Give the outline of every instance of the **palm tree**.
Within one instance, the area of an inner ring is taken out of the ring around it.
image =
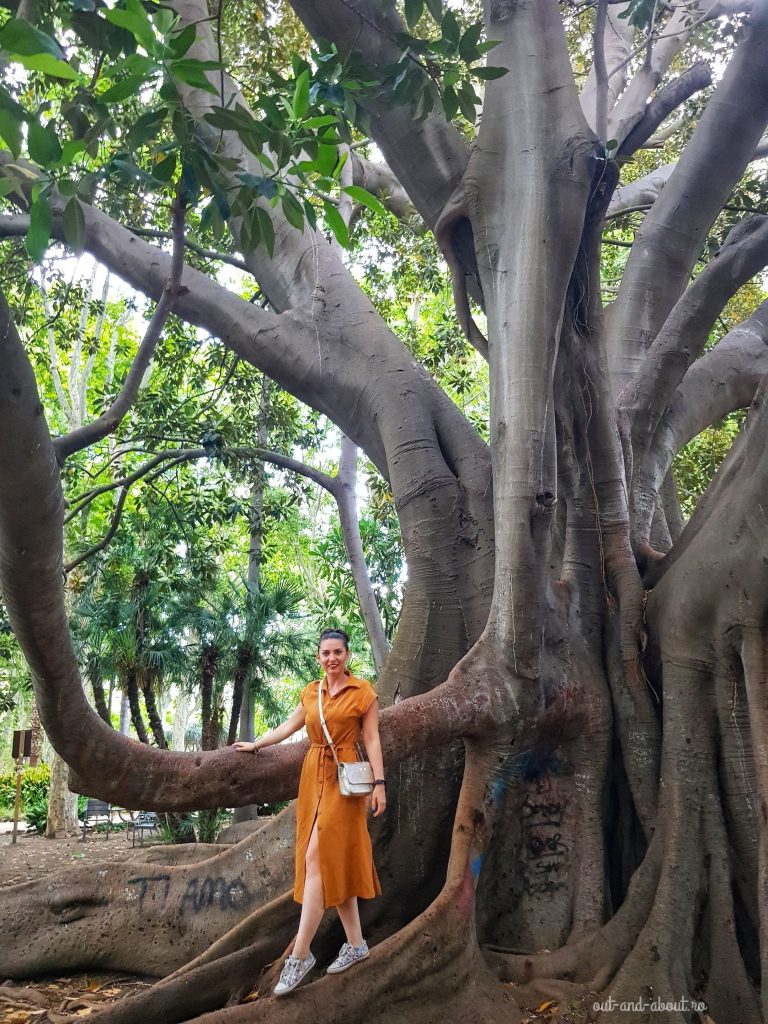
[[[306,627],[297,623],[302,595],[293,583],[282,581],[264,589],[249,588],[244,580],[231,584],[233,602],[230,616],[236,641],[227,666],[234,684],[227,743],[235,742],[244,693],[249,693],[264,710],[266,718],[276,724],[286,713],[276,699],[270,684],[276,677],[288,674],[302,676],[313,669],[312,643]]]

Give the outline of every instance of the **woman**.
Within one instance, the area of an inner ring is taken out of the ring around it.
[[[373,861],[366,821],[367,797],[343,797],[339,791],[336,764],[322,728],[318,706],[318,687],[322,687],[323,714],[339,761],[357,761],[356,743],[361,737],[376,780],[369,803],[374,816],[381,816],[386,806],[376,693],[371,684],[350,674],[346,667],[350,652],[348,636],[344,630],[325,629],[320,636],[317,658],[324,672],[324,679],[308,684],[301,693],[300,703],[287,721],[253,742],[234,743],[237,750],[254,751],[281,741],[306,726],[311,744],[302,767],[297,806],[295,900],[302,905],[299,928],[291,955],[286,959],[274,994],[281,996],[295,988],[316,963],[309,947],[327,907],[336,906],[347,938],[335,961],[328,968],[328,973],[340,973],[370,955],[361,931],[357,897],[372,898],[381,892]]]

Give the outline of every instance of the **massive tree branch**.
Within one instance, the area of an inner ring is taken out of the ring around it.
[[[768,373],[768,300],[748,318],[732,330],[710,351],[693,363],[670,401],[669,406],[656,431],[652,452],[657,474],[662,474],[671,464],[676,453],[703,430],[733,411],[747,407],[753,400],[761,379]]]
[[[627,157],[645,144],[668,116],[694,94],[709,86],[712,80],[711,70],[708,64],[700,62],[662,88],[647,105],[641,119],[625,138],[618,151],[619,157]]]
[[[768,5],[754,14],[746,37],[738,47],[669,180],[642,225],[629,257],[611,319],[611,353],[613,377],[621,387],[638,370],[643,354],[686,285],[705,236],[755,152],[768,119]],[[743,95],[749,94],[755,102],[743,104]]]
[[[642,444],[653,432],[675,390],[691,365],[703,351],[711,329],[721,311],[734,294],[768,264],[768,216],[757,215],[741,222],[732,229],[719,252],[689,287],[675,306],[647,352],[637,376],[623,391],[617,403],[619,411],[630,418],[633,442]]]
[[[712,260],[677,303],[648,351],[637,376],[624,390],[618,400],[618,412],[631,438],[633,466],[631,485],[631,501],[633,520],[633,537],[636,545],[642,547],[647,544],[658,491],[664,476],[651,454],[654,433],[678,385],[693,362],[703,350],[713,324],[726,303],[736,291],[768,263],[768,217],[759,216],[742,222],[732,230],[718,256]]]

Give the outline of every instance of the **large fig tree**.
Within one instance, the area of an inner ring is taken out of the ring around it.
[[[7,210],[0,227],[39,254],[49,235],[89,254],[158,305],[133,371],[111,410],[65,437],[50,438],[31,367],[7,303],[0,304],[0,579],[9,614],[31,668],[44,727],[83,791],[132,806],[172,811],[290,798],[296,791],[301,745],[249,757],[227,750],[185,755],[141,746],[110,730],[86,702],[69,636],[62,592],[62,463],[75,452],[109,434],[129,406],[169,311],[202,329],[339,426],[370,458],[393,491],[409,568],[402,620],[378,682],[390,806],[374,842],[385,895],[364,909],[372,957],[351,979],[322,976],[277,1005],[269,996],[274,967],[295,929],[290,808],[226,853],[69,873],[2,894],[0,975],[19,977],[88,965],[162,975],[153,990],[93,1016],[108,1021],[284,1021],[517,1020],[527,998],[592,994],[600,1022],[664,1020],[766,1021],[768,993],[768,572],[768,308],[762,305],[712,347],[712,331],[729,299],[768,264],[768,219],[758,211],[734,219],[734,193],[757,158],[768,119],[768,4],[749,2],[486,0],[480,25],[465,25],[438,0],[291,0],[317,48],[311,62],[296,61],[286,101],[240,91],[237,38],[221,43],[222,12],[199,0],[172,0],[161,9],[127,0],[113,8],[79,2],[57,49],[56,25],[28,4],[0,32],[12,66],[57,78],[69,98],[60,135],[22,93],[0,108]],[[377,313],[315,215],[344,243],[348,225],[326,190],[341,183],[344,196],[375,206],[371,193],[434,233],[451,274],[458,321],[490,368],[489,446]],[[743,428],[688,522],[682,523],[671,468],[676,454],[695,436],[736,409],[748,409]],[[142,105],[120,139],[137,153],[167,115],[173,122],[152,167],[114,153],[105,178],[61,172],[84,153],[94,162],[111,107],[141,89]],[[200,231],[227,223],[234,248],[267,302],[247,302],[193,265],[199,194],[211,195]],[[134,197],[109,186],[163,180],[172,186],[171,212],[153,233],[173,237],[173,253],[132,221]],[[618,292],[604,309],[600,275],[607,228],[622,211],[642,209],[645,218],[607,241],[623,245]],[[638,177],[632,155],[669,137],[687,139],[676,158]],[[342,125],[354,123],[380,151],[384,165],[352,152],[341,168]],[[340,937],[329,920],[315,951],[330,955]],[[104,52],[92,65],[72,55],[79,44]],[[478,129],[469,137],[479,80],[484,86]],[[483,39],[497,43],[482,68]],[[261,998],[235,1005],[255,985]]]

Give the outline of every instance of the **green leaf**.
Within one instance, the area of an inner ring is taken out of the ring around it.
[[[303,202],[304,211],[308,222],[313,231],[317,229],[317,216],[315,208],[310,201],[305,199]]]
[[[449,9],[444,15],[441,22],[441,27],[442,37],[454,47],[458,46],[461,35],[460,27],[457,19],[453,11]]]
[[[271,258],[274,254],[274,247],[275,235],[273,222],[268,212],[258,205],[255,208],[255,216],[260,228],[261,239],[264,243]]]
[[[442,0],[426,0],[426,6],[434,21],[438,24],[440,24],[442,20],[443,14]]]
[[[190,24],[185,27],[181,32],[173,37],[169,44],[169,49],[175,58],[181,58],[186,54],[195,41],[197,33],[196,25]]]
[[[77,81],[80,75],[66,62],[46,53],[18,57],[18,62],[28,70],[37,71],[51,77],[73,81]]]
[[[112,9],[105,12],[106,19],[111,23],[130,32],[136,40],[148,52],[152,52],[156,48],[157,42],[154,30],[147,14],[139,0],[126,0],[125,8]]]
[[[250,113],[239,105],[232,109],[226,108],[216,109],[204,115],[204,119],[209,123],[224,130],[245,131],[251,131],[257,123]]]
[[[48,196],[40,196],[30,205],[30,225],[25,240],[28,253],[35,262],[39,262],[43,257],[47,249],[50,240],[52,223],[52,215]]]
[[[462,36],[459,45],[459,56],[466,62],[470,63],[479,58],[480,54],[478,50],[478,45],[483,27],[481,22],[477,22],[466,30]]]
[[[99,94],[98,99],[105,103],[116,103],[137,95],[139,91],[146,81],[144,75],[130,75],[109,88],[103,93]]]
[[[177,153],[171,153],[153,166],[153,176],[157,179],[166,183],[171,181],[177,165]]]
[[[424,7],[424,0],[405,0],[404,8],[406,21],[409,28],[414,28],[423,15]]]
[[[509,69],[500,67],[485,66],[487,67],[473,68],[472,70],[472,74],[477,77],[484,80],[491,80],[498,79],[507,74]]]
[[[224,226],[224,222],[216,201],[213,197],[205,206],[201,215],[200,222],[200,227],[201,231],[211,230],[215,237],[219,239],[223,236]]]
[[[49,125],[44,126],[36,121],[31,121],[28,128],[28,148],[31,159],[40,166],[47,167],[55,163],[60,159],[62,152],[55,130]]]
[[[221,66],[214,62],[194,61],[186,59],[170,62],[169,67],[173,75],[184,83],[214,94],[218,94],[218,88],[209,81],[205,74],[205,65],[213,65],[217,69]]]
[[[359,186],[352,185],[343,187],[342,191],[351,196],[357,202],[379,215],[386,216],[388,212],[379,199],[365,189]]]
[[[118,172],[121,176],[129,178],[134,178],[149,184],[156,184],[155,179],[145,171],[129,160],[117,157],[111,160],[109,166],[111,170]]]
[[[302,230],[304,226],[304,211],[301,205],[292,193],[286,192],[281,197],[281,204],[283,212],[286,218],[291,225],[298,230]]]
[[[78,255],[83,252],[86,227],[85,215],[81,203],[74,195],[67,203],[64,209],[62,217],[62,226],[65,238],[72,250]]]
[[[20,153],[22,140],[21,135],[21,125],[13,113],[0,107],[0,136],[7,146],[14,158],[18,158]]]
[[[313,162],[317,171],[320,175],[328,177],[332,175],[338,159],[338,154],[337,147],[333,145],[320,144],[318,147],[317,159]]]
[[[308,119],[303,122],[302,127],[306,129],[316,129],[337,123],[337,116],[329,114],[313,117]]]
[[[476,116],[476,107],[478,98],[472,86],[468,81],[463,81],[458,90],[458,99],[460,109],[463,115],[470,124],[474,124]]]
[[[309,106],[309,70],[304,70],[299,76],[296,82],[294,93],[292,106],[295,119],[301,119],[306,112]]]
[[[156,136],[158,130],[167,117],[168,112],[167,108],[163,107],[149,112],[141,116],[131,128],[129,132],[132,146],[141,146]]]
[[[0,30],[0,46],[14,55],[29,56],[46,53],[63,60],[64,54],[61,48],[53,38],[22,19],[11,19]]]
[[[86,149],[86,143],[84,139],[75,139],[64,142],[60,159],[62,164],[67,165],[71,164],[78,155]]]
[[[347,226],[337,208],[331,202],[325,201],[323,204],[325,221],[330,228],[340,245],[345,249],[349,249],[349,235]]]
[[[443,106],[446,118],[451,121],[458,111],[459,100],[456,92],[451,86],[447,86],[443,92]]]

